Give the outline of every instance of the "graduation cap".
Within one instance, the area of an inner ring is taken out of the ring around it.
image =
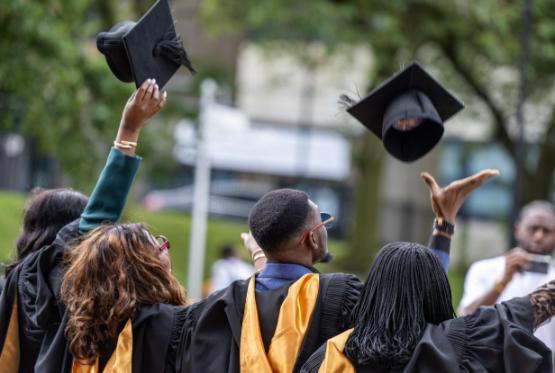
[[[168,0],[158,0],[138,22],[124,21],[117,24],[108,31],[99,33],[96,40],[98,50],[105,55],[108,64],[111,70],[118,79],[124,82],[135,82],[137,89],[147,78],[155,78],[161,89],[178,69],[181,65],[185,65],[191,72],[195,72],[184,48],[180,37],[176,32]]]
[[[443,123],[463,108],[464,104],[424,70],[417,62],[413,61],[407,67],[384,82],[364,98],[356,103],[345,96],[341,97],[351,106],[346,110],[382,140],[387,151],[396,158],[405,162],[413,162],[428,153],[440,140],[444,131]]]

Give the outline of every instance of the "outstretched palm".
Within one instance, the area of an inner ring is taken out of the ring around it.
[[[486,169],[468,177],[454,181],[444,187],[440,187],[432,176],[426,172],[421,172],[421,177],[428,186],[430,194],[433,210],[436,216],[444,218],[450,223],[454,223],[458,211],[470,193],[485,183],[491,177],[500,175],[499,171],[495,169]]]

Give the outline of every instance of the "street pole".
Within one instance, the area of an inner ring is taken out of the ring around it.
[[[525,154],[525,134],[524,127],[525,123],[524,110],[524,105],[527,97],[528,83],[529,48],[531,31],[533,22],[532,13],[532,0],[526,0],[524,6],[522,13],[521,55],[519,70],[520,70],[520,80],[516,110],[516,119],[518,130],[515,149],[516,179],[513,198],[513,207],[511,217],[511,223],[509,231],[510,237],[511,247],[514,247],[517,243],[513,233],[513,227],[518,217],[518,213],[522,202],[524,160]]]
[[[201,93],[199,123],[197,134],[197,147],[194,178],[194,190],[191,229],[189,258],[188,281],[188,296],[193,300],[200,300],[202,296],[202,289],[205,255],[206,232],[208,215],[208,208],[210,188],[210,159],[205,136],[208,123],[207,118],[207,112],[209,108],[215,101],[215,97],[217,86],[215,82],[211,80],[204,80],[201,85]]]

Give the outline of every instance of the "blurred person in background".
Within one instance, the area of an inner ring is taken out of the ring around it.
[[[512,249],[505,255],[479,261],[472,264],[468,271],[465,279],[463,296],[460,303],[459,310],[462,315],[472,314],[478,307],[508,300],[515,297],[526,295],[539,286],[555,278],[555,268],[551,256],[555,247],[555,208],[552,203],[545,201],[533,201],[523,207],[520,212],[518,220],[514,228],[514,233],[518,246]],[[552,321],[536,329],[535,335],[545,343],[551,350],[555,350],[555,321]]]
[[[232,245],[224,245],[220,251],[220,258],[212,266],[211,293],[229,286],[234,281],[249,278],[254,272],[254,267],[241,259]]]

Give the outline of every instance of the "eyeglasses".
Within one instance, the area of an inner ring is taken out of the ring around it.
[[[321,222],[316,225],[312,228],[304,235],[303,236],[299,243],[299,244],[303,244],[313,232],[323,226],[327,228],[331,228],[332,227],[332,223],[335,219],[331,214],[325,213],[320,213],[321,221]]]
[[[162,235],[158,235],[157,237],[156,235],[156,241],[157,241],[159,245],[158,249],[160,253],[166,252],[170,250],[170,243],[167,237],[166,237]]]

